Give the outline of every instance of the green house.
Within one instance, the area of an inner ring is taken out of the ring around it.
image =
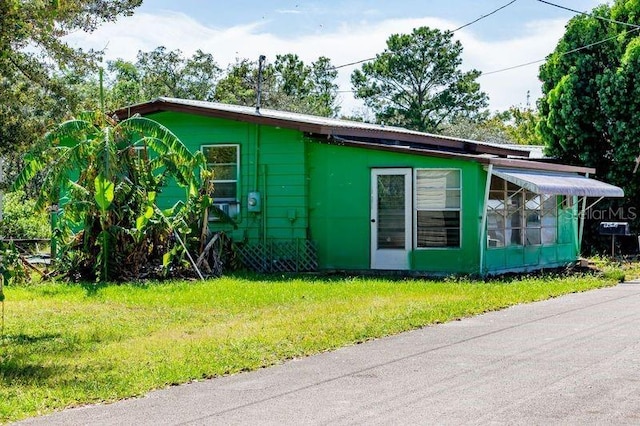
[[[246,266],[261,271],[339,270],[344,271],[389,270],[431,274],[488,274],[556,267],[576,261],[580,252],[583,214],[588,198],[623,197],[622,189],[590,178],[594,169],[557,164],[529,158],[529,150],[433,135],[392,127],[255,108],[169,98],[160,98],[116,111],[121,119],[137,113],[152,118],[170,129],[192,150],[202,150],[215,172],[215,204],[235,220],[235,226],[211,218],[210,229],[224,231],[232,238]],[[158,200],[169,205],[185,195],[178,187],[167,189]]]

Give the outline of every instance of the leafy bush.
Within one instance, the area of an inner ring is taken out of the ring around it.
[[[80,114],[79,118],[61,123],[45,136],[47,149],[31,153],[25,159],[25,167],[16,178],[13,188],[20,189],[44,172],[44,177],[35,208],[41,210],[52,204],[61,205],[55,232],[57,245],[55,267],[57,272],[76,280],[119,281],[151,276],[177,274],[184,269],[189,270],[187,244],[195,239],[194,245],[200,245],[199,240],[211,201],[205,158],[201,152],[191,153],[171,131],[155,121],[139,116],[134,116],[119,122],[100,112]],[[156,196],[171,179],[185,190],[185,201],[179,200],[172,208],[161,210],[156,203]]]
[[[0,241],[0,302],[4,301],[3,284],[12,284],[24,282],[28,277],[25,267],[16,247],[13,242],[4,242]]]
[[[0,236],[3,238],[22,238],[26,239],[41,238],[50,238],[51,233],[51,229],[49,217],[46,212],[36,212],[34,208],[35,206],[35,200],[26,198],[24,191],[14,191],[16,192],[5,193],[3,199],[3,218],[0,222]]]

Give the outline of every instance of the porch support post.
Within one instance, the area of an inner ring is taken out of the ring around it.
[[[485,263],[485,253],[487,242],[487,232],[486,228],[488,209],[488,202],[493,169],[493,165],[489,164],[486,168],[487,174],[485,189],[481,222],[479,236],[480,236],[479,249],[480,256],[479,257],[479,270],[480,276],[486,276]]]
[[[586,208],[587,196],[584,196],[583,198],[581,211],[579,217],[579,226],[577,246],[577,255],[580,256],[581,252],[581,246],[583,238],[584,229],[584,225],[586,214]],[[586,173],[584,177],[589,178],[589,173]]]

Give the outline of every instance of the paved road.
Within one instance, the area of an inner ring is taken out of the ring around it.
[[[253,372],[175,387],[151,393],[146,397],[117,403],[69,410],[51,416],[28,420],[27,424],[65,425],[186,424],[477,424],[497,423],[524,424],[640,424],[640,283],[628,283],[614,287],[511,308],[464,320],[418,330]]]

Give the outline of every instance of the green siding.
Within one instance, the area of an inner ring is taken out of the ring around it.
[[[259,126],[252,124],[175,112],[161,112],[149,116],[171,129],[191,151],[200,150],[202,145],[229,144],[240,144],[240,171],[238,200],[240,204],[240,212],[236,219],[239,230],[233,232],[231,226],[211,222],[211,229],[228,231],[235,239],[246,239],[250,242],[259,240],[265,237],[279,239],[306,238],[308,226],[308,196],[305,175],[305,146],[300,132],[293,130]],[[173,204],[178,199],[184,199],[184,190],[171,185],[159,197],[159,202],[165,207]],[[262,195],[262,211],[258,213],[247,212],[246,200],[249,192],[258,190]]]
[[[480,257],[484,234],[481,229],[487,173],[481,164],[460,159],[447,159],[326,144],[307,138],[299,131],[175,112],[162,112],[149,115],[172,130],[191,151],[199,150],[202,145],[240,144],[239,214],[236,220],[238,229],[212,221],[211,229],[228,231],[235,241],[258,242],[265,238],[285,240],[309,238],[317,244],[320,269],[363,270],[370,268],[371,170],[375,168],[437,168],[460,169],[462,182],[461,217],[461,247],[442,249],[413,249],[409,255],[410,270],[431,273],[485,273],[559,265],[575,260],[577,255],[577,204],[569,209],[560,209],[558,217],[558,245],[533,247],[485,248],[483,266]],[[185,197],[184,189],[172,185],[158,196],[163,208]],[[262,197],[262,213],[247,212],[246,200],[249,192],[258,190]]]
[[[414,249],[410,255],[411,270],[439,273],[473,273],[479,270],[479,251],[478,238],[482,197],[478,192],[481,169],[479,164],[467,161],[445,159],[399,153],[324,144],[308,141],[308,151],[311,237],[318,244],[319,262],[326,269],[369,269],[370,262],[371,170],[375,168],[401,167],[412,168],[449,168],[461,170],[462,184],[462,202],[461,215],[462,231],[460,248],[436,249]]]

